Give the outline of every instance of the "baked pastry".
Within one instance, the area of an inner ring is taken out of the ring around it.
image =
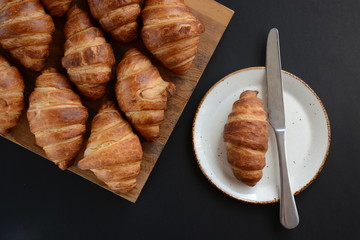
[[[227,153],[227,158],[232,168],[235,177],[249,186],[254,186],[262,178],[263,174],[262,170],[265,166],[265,155],[268,148],[268,129],[267,114],[264,110],[262,100],[257,97],[258,91],[245,91],[240,95],[240,99],[233,104],[232,112],[229,114],[227,122],[224,129],[224,139],[226,143]]]
[[[50,12],[51,15],[54,16],[62,16],[69,8],[72,1],[73,0],[41,0],[41,1]]]
[[[184,0],[145,0],[145,6],[142,12],[142,17],[144,25],[141,31],[142,38],[146,47],[157,59],[161,61],[164,66],[178,74],[184,74],[191,66],[197,52],[197,47],[199,43],[199,35],[205,31],[204,25],[192,14],[188,7],[184,4]]]
[[[17,68],[10,65],[3,56],[0,55],[0,134],[7,132],[10,128],[14,127],[18,122],[24,107],[24,98],[23,94],[24,90],[24,84],[23,79]]]
[[[103,181],[109,188],[118,193],[125,193],[131,191],[136,185],[136,179],[139,174],[143,153],[140,141],[137,135],[133,133],[131,126],[122,118],[114,103],[110,101],[106,101],[101,107],[98,113],[92,121],[90,138],[89,137],[83,159],[78,162],[78,168],[84,170],[91,170],[99,180]]]
[[[29,123],[31,132],[35,135],[36,143],[43,148],[48,159],[54,162],[60,169],[64,170],[73,164],[73,160],[81,148],[83,140],[82,136],[86,129],[85,123],[88,117],[88,113],[87,108],[83,106],[79,96],[72,91],[70,84],[64,76],[60,74],[52,67],[43,71],[41,75],[36,79],[35,88],[29,98],[29,108],[27,112],[27,116]]]
[[[139,133],[143,137],[148,141],[154,141],[160,134],[160,125],[164,119],[164,111],[167,107],[167,99],[175,93],[176,88],[174,84],[163,80],[160,75],[157,69],[146,56],[136,49],[134,48],[127,51],[124,55],[122,60],[117,67],[117,81],[115,89],[117,99],[120,109],[125,113],[127,118]]]
[[[142,0],[88,0],[89,5],[92,16],[99,21],[104,31],[110,32],[113,37],[118,41],[127,43],[137,39],[139,29],[137,21],[141,11],[141,8],[139,4]]]
[[[26,67],[35,71],[40,71],[45,65],[46,60],[49,55],[49,44],[52,40],[52,33],[56,30],[51,16],[45,13],[44,9],[39,0],[24,0],[14,1],[8,0],[6,1],[0,1],[0,42],[3,48],[9,50],[13,57],[17,59]]]
[[[81,94],[93,100],[99,99],[105,94],[107,82],[110,80],[112,68],[115,63],[115,59],[112,47],[109,43],[107,43],[100,29],[94,27],[88,14],[75,5],[67,12],[67,21],[65,24],[64,29],[66,40],[64,48],[65,52],[64,56],[62,59],[62,66],[66,68],[71,81],[74,82]]]

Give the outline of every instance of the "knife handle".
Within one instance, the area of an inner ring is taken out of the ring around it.
[[[299,218],[295,201],[294,196],[291,190],[290,180],[287,167],[286,145],[285,142],[285,129],[281,130],[276,130],[275,132],[278,150],[279,159],[280,175],[281,194],[280,201],[280,221],[283,226],[288,229],[292,229],[296,227],[299,222]]]

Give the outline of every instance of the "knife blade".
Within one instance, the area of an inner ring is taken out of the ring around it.
[[[286,133],[284,104],[283,95],[283,85],[281,73],[281,62],[280,51],[279,34],[278,29],[274,28],[270,30],[268,35],[266,53],[266,69],[268,108],[268,120],[275,133],[279,158],[280,178],[280,221],[283,226],[288,229],[293,229],[299,224],[299,218],[293,193],[292,193],[289,175],[287,167],[286,138],[285,133]]]

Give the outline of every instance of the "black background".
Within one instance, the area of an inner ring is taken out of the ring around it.
[[[359,221],[360,211],[360,161],[359,157],[360,107],[359,95],[360,83],[360,0],[315,0],[299,1],[277,0],[218,0],[222,4],[232,9],[235,13],[226,31],[146,184],[136,204],[129,202],[68,171],[60,171],[50,162],[0,137],[1,155],[0,192],[0,239],[184,239],[190,237],[202,239],[276,239],[360,239]],[[265,47],[268,30],[276,26],[280,33],[283,69],[296,75],[308,83],[322,100],[329,116],[332,133],[330,152],[324,168],[312,185],[296,197],[300,218],[300,225],[295,230],[286,230],[279,223],[279,204],[255,205],[235,200],[223,194],[208,182],[198,167],[192,150],[191,135],[192,122],[197,107],[207,90],[221,78],[236,70],[265,64]]]

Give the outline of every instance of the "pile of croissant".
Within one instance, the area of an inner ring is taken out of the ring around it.
[[[160,135],[160,126],[163,122],[169,98],[175,94],[176,86],[171,82],[163,80],[158,70],[144,53],[135,48],[128,50],[115,68],[116,62],[112,46],[107,41],[101,30],[109,32],[111,37],[122,43],[129,43],[141,38],[147,50],[168,69],[177,74],[184,74],[189,70],[196,55],[200,37],[204,30],[204,26],[191,12],[182,0],[142,0],[88,0],[90,13],[79,8],[70,0],[9,0],[0,2],[0,43],[3,49],[28,69],[41,72],[29,97],[29,105],[26,112],[30,130],[34,135],[37,145],[42,147],[48,159],[52,161],[61,169],[65,170],[74,164],[74,160],[84,143],[84,135],[89,115],[88,110],[83,104],[80,95],[90,100],[99,100],[104,99],[108,82],[111,81],[112,71],[116,69],[115,101],[101,101],[102,105],[93,119],[83,158],[76,164],[79,169],[92,171],[97,178],[118,194],[132,191],[136,186],[136,179],[140,171],[143,154],[141,141],[155,141]],[[21,73],[0,54],[0,134],[8,133],[18,122],[24,109],[24,93],[25,85]],[[59,69],[46,66],[50,53],[49,47],[55,28],[53,18],[65,15],[64,35],[66,40],[61,64],[76,89],[72,89],[72,85],[66,76],[59,73]],[[98,21],[102,29],[95,27],[92,21]]]

